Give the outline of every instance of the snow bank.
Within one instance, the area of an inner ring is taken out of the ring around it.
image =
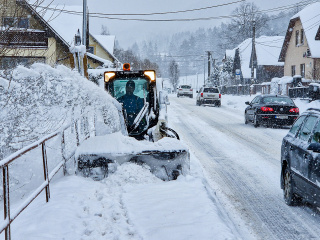
[[[60,65],[55,68],[45,64],[35,63],[29,68],[19,66],[7,75],[2,74],[0,84],[4,86],[4,90],[8,88],[8,79],[11,79],[10,85],[14,87],[14,91],[7,91],[0,95],[0,107],[1,111],[0,122],[0,155],[0,159],[50,133],[58,130],[67,125],[85,113],[92,116],[97,115],[99,121],[104,123],[110,132],[116,132],[120,130],[121,126],[118,111],[121,110],[121,105],[113,98],[101,88],[81,76],[76,72],[64,66]]]

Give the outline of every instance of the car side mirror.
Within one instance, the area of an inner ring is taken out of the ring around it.
[[[196,91],[196,93],[199,93],[199,91]]]
[[[245,102],[246,105],[250,105],[250,102],[248,101]]]
[[[310,150],[317,153],[320,153],[320,143],[312,143],[308,146],[307,150]]]

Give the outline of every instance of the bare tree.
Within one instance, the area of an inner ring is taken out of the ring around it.
[[[233,13],[236,17],[232,19],[231,24],[225,25],[222,29],[222,36],[225,41],[224,43],[221,43],[226,45],[224,49],[228,48],[232,48],[246,39],[252,37],[253,31],[253,24],[255,24],[256,31],[256,35],[259,36],[263,30],[267,27],[268,16],[260,12],[258,7],[253,3],[247,2],[243,2],[240,6],[233,11]]]
[[[174,92],[175,92],[179,82],[180,72],[178,65],[175,61],[176,60],[172,60],[169,66],[169,79],[171,83],[173,86]]]
[[[104,35],[110,35],[110,33],[108,27],[106,25],[102,25],[101,28],[101,33],[99,34]]]

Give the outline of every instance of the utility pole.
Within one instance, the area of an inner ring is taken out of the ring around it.
[[[204,86],[205,84],[205,56],[203,56],[204,62]]]
[[[211,52],[209,51],[207,51],[208,55],[208,79],[209,79],[211,71],[210,72],[211,62]]]
[[[254,82],[254,56],[256,55],[255,52],[255,21],[253,21],[253,27],[252,31],[253,29],[252,40],[252,48],[251,63],[251,84],[255,83]]]
[[[82,36],[82,40],[83,46],[84,44],[87,48],[86,44],[87,42],[87,35],[86,37],[87,31],[87,19],[88,21],[87,16],[87,0],[83,0],[83,27]]]

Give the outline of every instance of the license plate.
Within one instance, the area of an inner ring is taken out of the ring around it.
[[[213,98],[215,96],[213,95],[207,94],[209,95],[206,96]]]
[[[277,119],[288,119],[288,116],[280,115],[281,116],[276,116]]]

